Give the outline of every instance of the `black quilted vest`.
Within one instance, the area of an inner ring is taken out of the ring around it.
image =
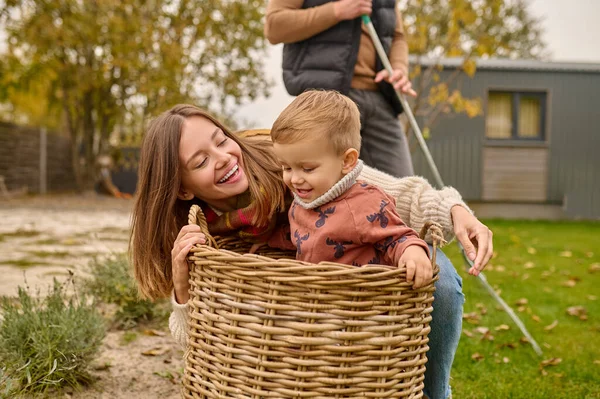
[[[284,45],[283,54],[283,78],[286,89],[290,95],[298,95],[310,88],[333,89],[348,95],[359,49],[361,32],[361,18],[351,20],[342,21],[329,29],[303,41]],[[373,0],[371,19],[385,50],[388,55],[392,43],[396,19],[395,8],[396,0]],[[384,82],[378,86],[386,98],[393,106],[397,114],[403,111],[390,83]],[[332,0],[304,0],[303,8],[315,7],[329,2]],[[382,62],[377,58],[376,71],[383,69]]]

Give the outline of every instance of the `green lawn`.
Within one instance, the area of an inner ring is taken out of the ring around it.
[[[477,278],[466,274],[457,246],[453,243],[444,249],[463,277],[463,286],[466,299],[463,331],[452,374],[453,399],[475,398],[600,398],[600,223],[576,222],[545,222],[503,221],[492,220],[485,223],[494,231],[494,246],[496,255],[484,272],[488,281],[515,311],[544,352],[542,357],[537,356],[530,345],[520,342],[522,335],[506,313],[502,311]],[[555,358],[554,365],[542,367],[541,362]],[[570,315],[566,309],[577,306],[582,307],[570,310],[577,315]]]

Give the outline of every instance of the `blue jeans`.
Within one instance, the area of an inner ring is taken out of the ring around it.
[[[463,305],[465,300],[462,290],[462,279],[457,273],[452,263],[442,251],[438,249],[436,259],[440,269],[439,274],[439,279],[435,284],[432,318],[430,325],[429,344],[430,349],[427,353],[428,360],[426,367],[424,386],[424,394],[430,399],[444,399],[451,395],[449,381],[451,368],[462,330]],[[429,251],[433,250],[431,246]]]

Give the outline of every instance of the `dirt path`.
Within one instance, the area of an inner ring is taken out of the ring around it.
[[[90,195],[81,196],[62,196],[29,197],[7,201],[0,200],[0,289],[0,295],[15,296],[19,285],[24,287],[25,283],[32,289],[39,289],[44,293],[54,278],[64,280],[72,271],[77,279],[85,276],[88,264],[93,257],[113,253],[125,252],[128,244],[130,216],[132,201]],[[181,350],[171,337],[166,326],[157,331],[111,331],[107,334],[98,358],[94,363],[93,375],[98,378],[94,385],[82,391],[67,392],[55,397],[82,399],[108,399],[153,398],[168,399],[180,397],[180,378],[183,366]]]

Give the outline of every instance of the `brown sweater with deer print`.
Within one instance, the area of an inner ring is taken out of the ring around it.
[[[379,264],[396,266],[405,249],[411,245],[419,245],[429,254],[427,243],[419,238],[416,232],[404,224],[396,211],[394,199],[378,188],[358,180],[349,189],[329,203],[313,209],[305,209],[294,201],[289,210],[291,240],[296,246],[298,260],[316,263],[327,261],[354,265]]]

